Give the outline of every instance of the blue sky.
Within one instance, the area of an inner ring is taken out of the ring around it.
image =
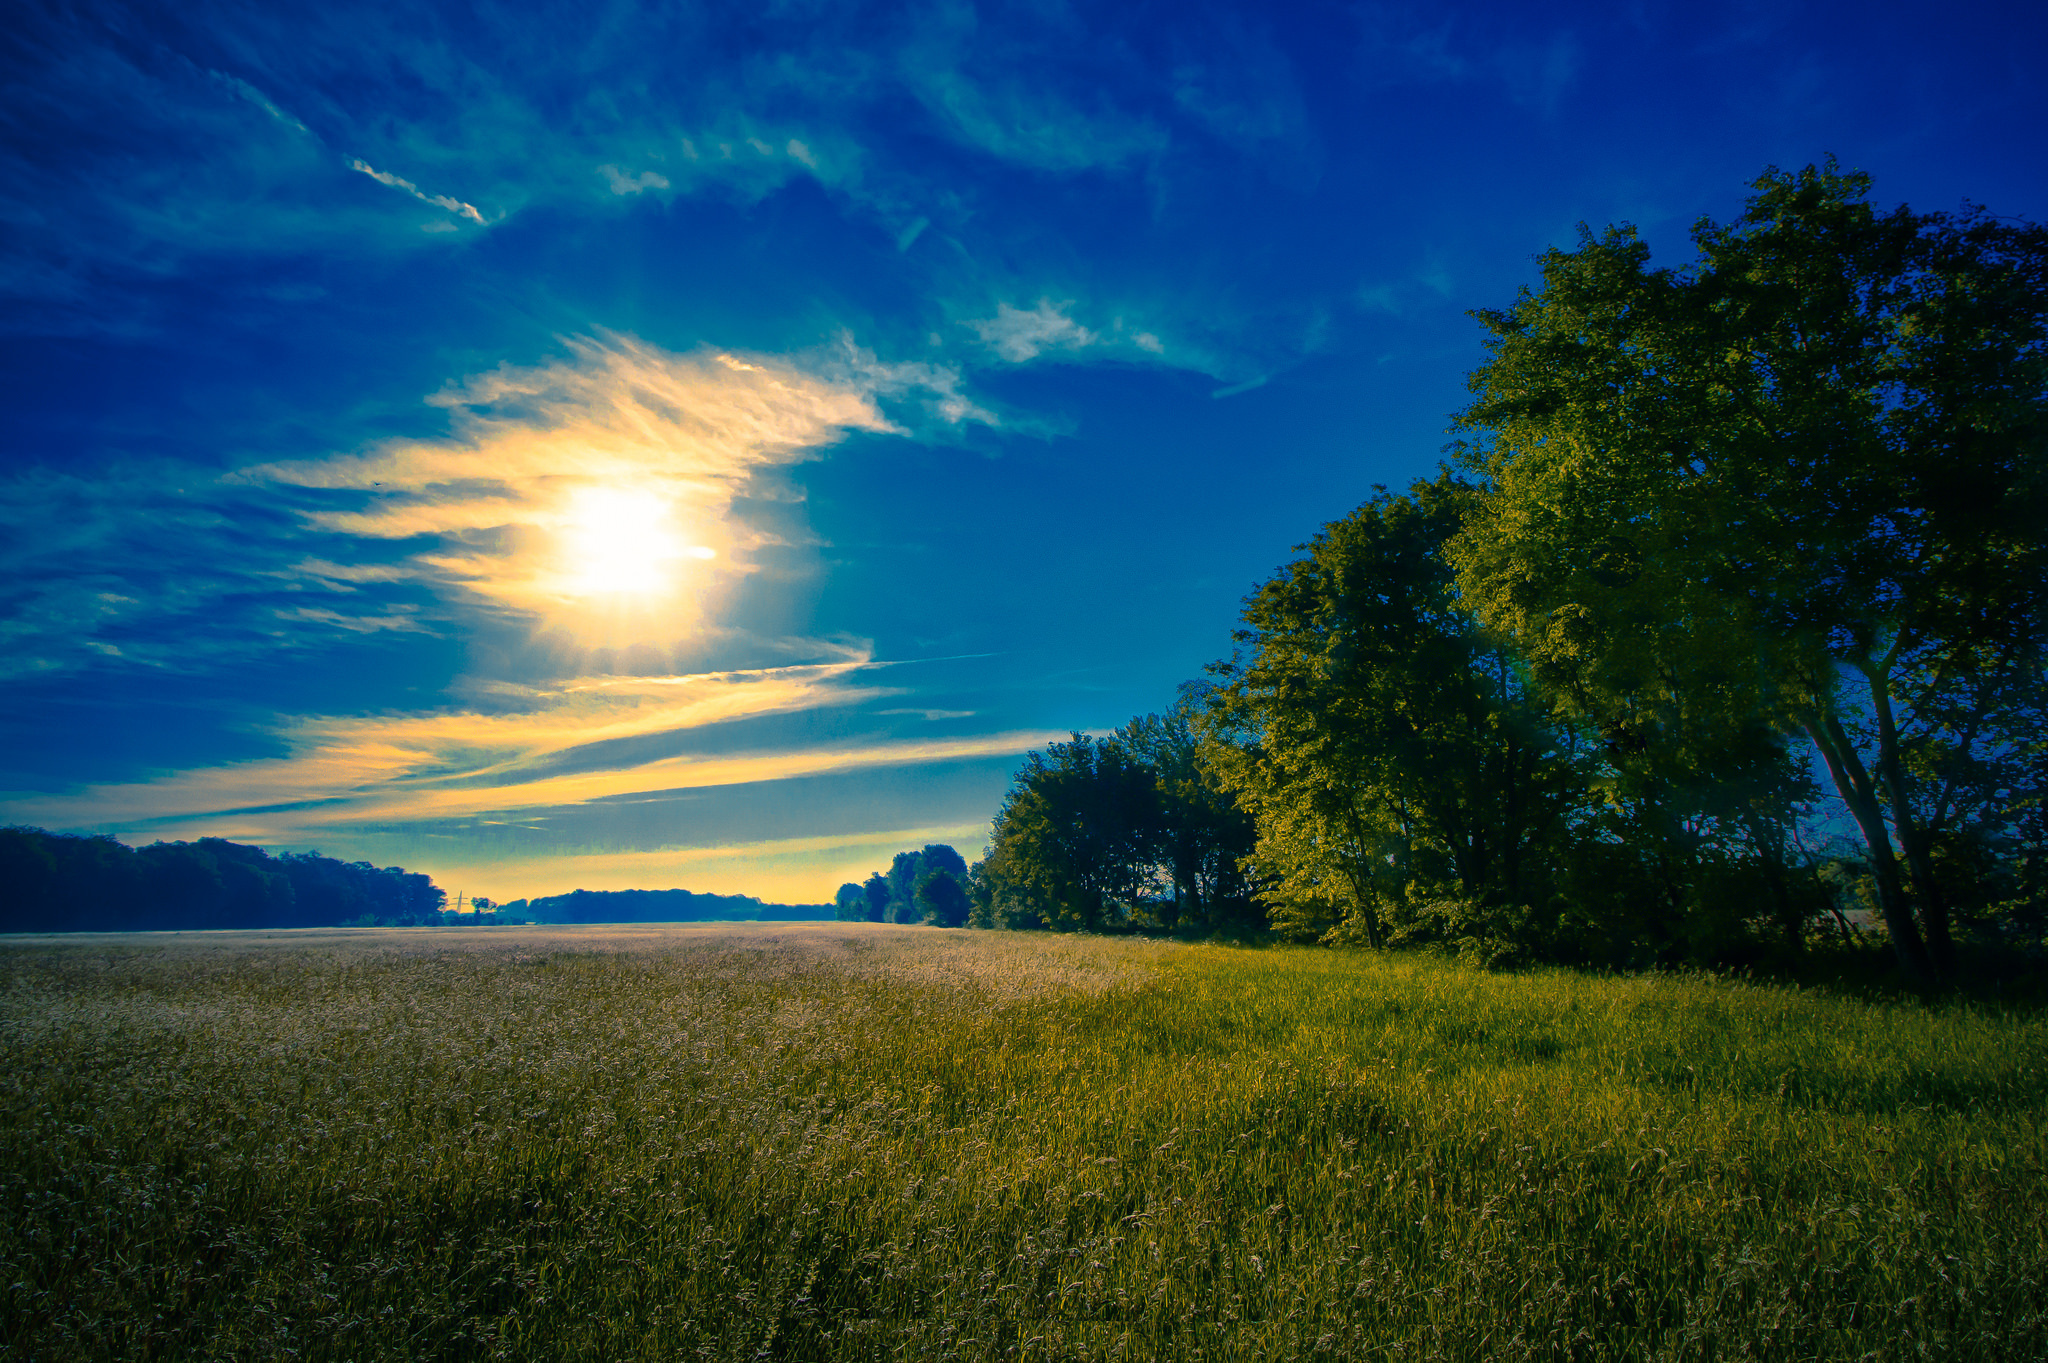
[[[1022,751],[1159,708],[1228,643],[1239,600],[1323,522],[1434,468],[1481,342],[1468,310],[1504,304],[1580,223],[1632,222],[1672,261],[1699,216],[1731,217],[1758,173],[1834,157],[1873,176],[1879,203],[2048,214],[2048,19],[2033,5],[1282,5],[57,5],[27,0],[0,36],[0,821],[166,840],[211,835],[428,870],[447,889],[502,898],[586,888],[680,886],[815,903],[905,847],[949,841],[972,858]]]

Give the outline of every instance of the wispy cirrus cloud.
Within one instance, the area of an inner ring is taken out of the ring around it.
[[[1430,11],[1421,15],[1385,6],[1371,6],[1361,11],[1361,67],[1367,79],[1385,83],[1491,83],[1502,89],[1514,103],[1551,115],[1577,81],[1585,62],[1583,44],[1569,29],[1537,33],[1497,31],[1498,24]]]
[[[161,459],[124,461],[86,473],[27,467],[0,480],[0,576],[9,586],[0,603],[0,678],[60,674],[114,658],[131,667],[178,672],[202,671],[253,655],[291,652],[343,634],[430,629],[432,601],[406,589],[402,569],[369,563],[345,565],[308,557],[306,536],[288,508],[252,489],[224,484],[212,472]]]
[[[410,181],[390,172],[377,170],[359,158],[350,158],[349,167],[381,184],[400,190],[423,202],[443,209],[481,225],[485,223],[482,214],[472,205],[445,195],[429,194]]]
[[[29,16],[30,42],[52,56],[28,72],[14,101],[18,136],[0,140],[0,168],[19,189],[19,251],[0,261],[0,292],[40,303],[13,310],[8,325],[45,332],[147,328],[167,321],[140,298],[90,288],[91,278],[141,274],[157,280],[234,263],[311,258],[338,265],[370,256],[450,249],[543,204],[592,222],[683,198],[757,200],[800,181],[818,185],[848,219],[907,249],[919,242],[933,301],[992,293],[991,261],[1018,257],[1017,169],[1055,180],[1101,175],[1132,183],[1131,212],[1147,217],[1146,198],[1199,171],[1200,158],[1176,157],[1176,130],[1266,167],[1297,162],[1289,148],[1306,137],[1286,58],[1240,23],[1226,37],[1255,67],[1190,58],[1161,73],[1111,24],[1059,11],[1026,18],[986,6],[939,4],[900,14],[851,10],[735,35],[720,16],[687,10],[571,25],[484,11],[455,26],[431,7],[418,15],[395,8],[216,10],[202,4],[125,21],[131,36],[114,42],[92,6]],[[1184,326],[1165,315],[1129,327],[1136,349],[1203,368],[1216,343],[1174,344]],[[1182,311],[1214,320],[1223,301],[1211,298]],[[716,61],[691,55],[729,48],[745,55]]]
[[[832,743],[722,751],[674,750],[677,742],[737,721],[856,705],[901,693],[866,679],[873,664],[864,656],[798,667],[654,677],[593,677],[546,687],[489,687],[490,706],[372,717],[303,717],[281,721],[275,732],[287,755],[42,796],[19,796],[0,802],[0,819],[64,828],[143,830],[160,835],[196,832],[273,842],[300,842],[324,829],[450,819],[581,804],[625,796],[1018,753],[1064,735],[1017,731],[940,739],[851,738]]]
[[[1042,297],[1032,309],[1020,309],[1006,302],[998,303],[994,316],[969,320],[964,323],[990,351],[1011,364],[1025,363],[1047,353],[1074,352],[1097,347],[1138,351],[1153,356],[1162,356],[1165,348],[1159,337],[1147,331],[1129,329],[1121,317],[1112,322],[1107,331],[1092,329],[1077,322],[1071,314],[1074,304],[1071,300],[1058,302]]]

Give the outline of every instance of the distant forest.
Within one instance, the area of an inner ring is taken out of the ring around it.
[[[272,855],[262,848],[213,838],[132,848],[110,837],[69,835],[18,827],[0,829],[0,932],[140,931],[504,923],[599,923],[832,920],[835,906],[765,904],[756,897],[669,890],[588,891],[497,904],[477,898],[470,913],[448,913],[446,893],[426,875],[306,853]]]
[[[2048,947],[2048,693],[2048,231],[1972,208],[1954,216],[1872,208],[1867,178],[1829,166],[1763,176],[1737,222],[1695,226],[1692,261],[1658,266],[1632,228],[1612,229],[1541,257],[1541,283],[1504,308],[1475,314],[1490,336],[1443,472],[1325,526],[1246,601],[1233,653],[1184,689],[1174,710],[1031,754],[996,815],[987,857],[962,875],[967,923],[997,927],[1241,934],[1273,931],[1298,940],[1425,946],[1488,962],[1549,961],[1616,967],[1796,958],[1827,938],[1887,942],[1905,979],[1923,985],[1962,980],[1987,959],[2042,961]],[[895,916],[923,909],[895,869],[840,897]]]
[[[65,835],[20,827],[0,829],[0,932],[189,930],[432,924],[441,921],[446,895],[425,875],[358,862],[348,863],[314,853],[271,855],[262,848],[213,838],[132,848],[112,838]]]
[[[486,900],[482,906],[493,911],[499,920],[558,924],[723,921],[814,921],[835,919],[835,906],[766,904],[756,897],[692,892],[684,889],[597,891],[578,889],[568,894],[517,900],[492,907]]]

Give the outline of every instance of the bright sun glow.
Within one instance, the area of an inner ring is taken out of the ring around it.
[[[687,544],[676,532],[671,506],[658,495],[609,489],[589,489],[575,495],[565,533],[571,591],[581,595],[656,593],[670,586],[678,560],[712,558],[715,550]]]

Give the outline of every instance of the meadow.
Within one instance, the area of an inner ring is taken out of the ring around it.
[[[0,953],[0,1356],[24,1359],[808,1358],[2015,1359],[2048,1356],[2048,1024],[2034,1011],[1863,998],[1705,977],[1482,972],[1426,957],[837,924],[769,927],[416,929],[10,940]]]

